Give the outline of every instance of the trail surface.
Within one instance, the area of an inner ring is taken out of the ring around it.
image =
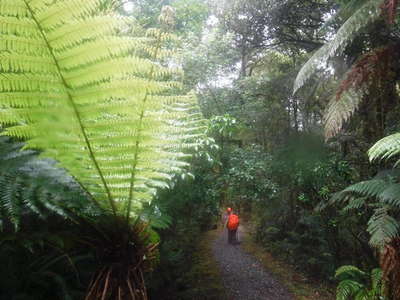
[[[264,269],[261,263],[252,256],[244,252],[240,245],[229,245],[227,242],[227,231],[223,230],[213,244],[213,252],[216,260],[220,267],[222,275],[222,280],[228,296],[230,300],[292,300],[294,299],[284,287],[272,277],[273,276]],[[239,242],[243,233],[242,225],[239,229]]]

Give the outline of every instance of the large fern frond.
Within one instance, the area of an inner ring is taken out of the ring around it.
[[[345,211],[358,210],[365,206],[366,204],[367,197],[361,197],[357,198],[353,198],[349,199],[349,203],[342,209]]]
[[[337,287],[336,298],[338,300],[349,300],[353,298],[363,287],[363,285],[355,281],[351,280],[344,280],[339,283]]]
[[[388,205],[391,207],[398,209],[400,208],[400,184],[398,183],[394,183],[387,185],[385,189],[379,196],[379,200],[383,203]]]
[[[384,204],[396,209],[400,208],[400,184],[391,180],[384,179],[379,177],[374,179],[360,182],[352,185],[348,187],[342,191],[335,194],[331,199],[329,203],[330,204],[338,203],[348,201],[348,205],[343,209],[345,210],[358,209],[366,205],[366,200],[369,198],[373,198],[379,201],[379,203]]]
[[[400,185],[397,181],[398,176],[392,177],[393,172],[382,172],[385,174],[379,174],[373,179],[357,183],[350,186],[340,192],[335,194],[331,199],[329,204],[338,203],[348,201],[348,203],[344,210],[359,209],[364,206],[368,206],[374,208],[374,213],[369,220],[367,230],[370,234],[370,245],[380,248],[399,234],[400,225],[396,219],[392,217],[389,213],[394,211],[398,211],[400,207]],[[376,201],[367,203],[368,199]]]
[[[317,50],[303,66],[297,76],[294,85],[294,93],[303,86],[316,71],[327,63],[329,59],[337,55],[341,54],[354,38],[357,35],[368,25],[379,19],[381,12],[380,8],[384,0],[368,0],[365,4],[360,7],[353,15],[348,18],[335,35],[333,39]]]
[[[154,59],[162,57],[162,44],[169,36],[160,30],[151,30],[146,38],[129,36],[129,21],[117,15],[104,15],[100,0],[60,0],[56,1],[36,0],[2,0],[0,4],[1,32],[0,49],[0,123],[10,125],[6,130],[6,134],[27,140],[26,148],[42,149],[42,156],[54,158],[77,179],[102,207],[111,209],[115,213],[126,212],[127,216],[144,201],[149,201],[155,192],[174,173],[185,167],[183,148],[191,145],[191,139],[201,131],[201,120],[193,110],[195,99],[191,96],[175,96],[179,86],[179,72],[172,71]]]
[[[341,276],[348,276],[353,278],[357,278],[359,279],[364,277],[367,275],[366,273],[355,266],[351,265],[346,265],[339,267],[335,272],[335,278],[339,278]]]
[[[380,196],[381,193],[386,189],[388,184],[385,180],[379,179],[373,179],[371,180],[363,181],[352,185],[343,190],[343,193],[349,193],[349,192],[358,194],[363,196],[374,197],[376,198]]]
[[[383,290],[384,286],[382,276],[382,270],[378,268],[372,270],[370,274],[367,273],[352,265],[347,265],[339,267],[336,271],[335,278],[340,279],[342,281],[338,284],[336,298],[338,300],[352,299],[359,300],[370,300],[387,299],[383,294]],[[366,285],[368,281],[370,278],[370,286]]]
[[[367,231],[371,234],[370,243],[373,247],[381,248],[382,247],[389,242],[394,238],[399,235],[399,229],[400,227],[398,222],[393,217],[388,214],[388,207],[382,207],[377,209],[376,209],[373,215],[368,222]]]
[[[334,194],[326,205],[340,204],[348,202],[347,203],[343,210],[347,211],[360,208],[367,205],[367,200],[370,198],[379,198],[381,195],[387,188],[389,184],[388,182],[382,179],[371,179],[373,180],[364,181],[351,185],[343,190]],[[322,210],[325,207],[321,207]]]
[[[387,204],[393,207],[400,207],[400,197],[398,193],[400,189],[400,185],[397,181],[400,175],[398,170],[383,170],[376,175],[373,179],[360,182],[349,186],[343,190],[333,195],[328,204],[333,204],[347,201],[355,203],[349,203],[349,209],[359,206],[359,207],[363,206],[368,198],[373,198],[385,204]]]
[[[361,102],[362,96],[357,92],[353,90],[350,90],[343,93],[339,100],[334,95],[328,105],[324,118],[325,128],[325,134],[326,138],[330,138],[336,135],[341,129],[346,121],[352,116],[359,106]]]
[[[88,215],[96,213],[96,209],[92,206],[84,193],[76,182],[62,169],[56,168],[53,161],[47,160],[41,160],[37,158],[38,154],[31,150],[19,151],[23,144],[10,141],[8,138],[0,137],[0,218],[7,219],[18,229],[23,216],[33,212],[41,217],[45,217],[51,214],[56,214],[60,216],[73,218],[82,213]],[[64,199],[69,199],[68,203]]]
[[[396,134],[391,135],[384,138],[380,140],[369,149],[368,154],[371,161],[378,159],[389,159],[396,155],[400,153],[400,133],[396,133]]]

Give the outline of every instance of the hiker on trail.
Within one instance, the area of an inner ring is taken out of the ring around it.
[[[225,212],[222,213],[222,215],[221,219],[223,228],[226,227],[227,222],[229,215],[232,210],[230,207],[228,207]]]
[[[228,208],[227,210],[228,216],[226,224],[226,226],[228,233],[228,243],[231,244],[236,244],[238,243],[237,238],[237,231],[239,224],[239,217],[235,214],[233,212],[231,208]]]

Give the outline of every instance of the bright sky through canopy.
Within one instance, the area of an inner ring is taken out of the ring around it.
[[[134,7],[134,3],[129,1],[129,2],[124,3],[123,8],[126,12],[131,13],[133,11]]]

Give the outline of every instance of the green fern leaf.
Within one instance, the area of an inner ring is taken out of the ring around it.
[[[367,231],[371,234],[370,243],[373,247],[379,248],[385,245],[391,240],[399,235],[399,229],[400,227],[398,222],[392,217],[388,213],[388,208],[384,207],[375,210],[374,214],[368,222],[368,226]]]
[[[391,206],[392,207],[400,208],[400,184],[396,183],[392,183],[394,184],[388,184],[385,189],[379,196],[379,200],[383,203]]]
[[[373,180],[364,181],[354,184],[350,186],[343,190],[344,193],[349,192],[355,193],[366,196],[373,197],[379,197],[384,190],[385,190],[387,186],[387,182],[383,180],[379,179],[371,179]]]
[[[367,273],[354,266],[350,265],[346,265],[341,267],[337,269],[335,277],[338,278],[343,278],[339,284],[337,288],[337,299],[348,299],[369,300],[386,299],[383,293],[382,269],[377,268],[372,270],[370,274]],[[369,280],[372,285],[365,285]]]
[[[368,300],[373,299],[375,298],[371,298],[371,292],[366,289],[362,289],[355,295],[354,300]]]
[[[335,273],[335,278],[337,278],[344,275],[353,277],[356,279],[361,279],[367,275],[366,273],[355,266],[351,265],[345,265],[338,268]]]
[[[125,212],[127,217],[141,207],[141,203],[151,201],[157,188],[166,187],[163,182],[174,172],[179,172],[186,167],[184,152],[186,148],[196,145],[195,138],[202,134],[203,122],[199,116],[194,95],[174,96],[181,85],[179,81],[180,71],[164,67],[154,60],[170,55],[170,51],[162,47],[163,42],[174,38],[167,33],[155,29],[149,31],[146,37],[127,35],[131,20],[117,15],[106,15],[99,0],[62,0],[51,2],[40,0],[2,0],[0,6],[0,20],[5,21],[0,27],[1,36],[0,45],[0,99],[1,103],[0,124],[9,125],[4,134],[26,140],[26,148],[42,149],[42,156],[55,159],[77,179],[95,202],[106,209],[111,209],[115,214]],[[45,205],[52,205],[53,201],[49,199]]]
[[[324,117],[325,129],[325,134],[326,138],[330,138],[336,135],[341,129],[344,123],[352,116],[359,106],[361,102],[361,93],[350,90],[345,92],[341,95],[340,99],[336,99],[336,94],[329,103]]]
[[[351,42],[357,34],[358,34],[368,25],[379,19],[381,11],[380,7],[385,0],[369,0],[350,17],[346,21],[340,28],[332,40],[317,50],[301,69],[296,78],[294,85],[294,93],[302,87],[306,82],[317,70],[325,65],[329,59],[336,55],[340,55]]]
[[[350,199],[348,205],[343,208],[344,211],[357,210],[361,208],[366,205],[366,202],[367,198],[365,197],[359,197],[361,198],[356,198]]]
[[[336,295],[336,299],[339,300],[349,300],[353,298],[359,291],[359,290],[363,288],[363,286],[359,283],[352,280],[342,280],[338,285]]]
[[[378,159],[389,159],[396,155],[400,153],[400,133],[396,133],[396,134],[391,135],[384,138],[380,140],[369,149],[368,154],[371,161]]]
[[[38,216],[42,218],[52,214],[57,214],[62,217],[76,218],[77,214],[89,212],[92,214],[98,213],[94,207],[89,203],[87,198],[73,179],[66,174],[64,170],[54,167],[54,162],[47,160],[41,160],[37,159],[37,153],[33,151],[20,151],[23,143],[14,143],[7,138],[1,136],[0,141],[0,184],[2,188],[0,190],[0,216],[11,221],[14,225],[17,231],[24,215],[29,215],[32,211]],[[65,203],[65,199],[71,200]]]

